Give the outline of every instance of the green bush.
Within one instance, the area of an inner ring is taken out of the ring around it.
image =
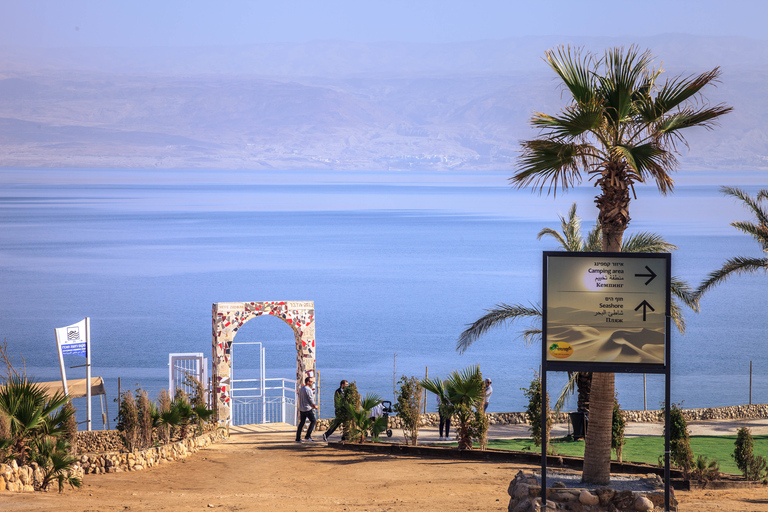
[[[750,429],[746,427],[743,427],[738,430],[733,457],[737,466],[747,480],[761,480],[765,479],[768,472],[768,464],[765,457],[753,455],[753,440]]]
[[[125,448],[130,452],[139,447],[140,437],[139,411],[137,407],[135,398],[130,391],[125,391],[120,395],[119,402],[118,415],[116,428],[121,434]]]
[[[616,395],[614,399],[612,426],[612,434],[611,447],[616,453],[617,460],[622,463],[622,453],[625,442],[625,436],[624,438],[626,421],[624,416],[624,412],[621,409]]]
[[[350,410],[358,411],[361,405],[361,398],[356,386],[356,382],[352,382],[344,389],[340,399],[340,405],[342,432],[343,432],[342,439],[347,440],[351,440],[351,436],[354,430],[353,415]]]
[[[694,457],[693,452],[690,446],[690,432],[688,431],[687,424],[682,412],[682,403],[680,404],[671,404],[670,409],[670,459],[671,463],[681,469],[688,478],[694,463]],[[664,408],[662,403],[662,410],[659,417],[663,419]],[[666,437],[666,424],[664,434]]]
[[[536,446],[541,446],[542,442],[541,415],[542,417],[542,395],[540,375],[534,371],[534,376],[528,388],[520,388],[528,400],[528,404],[525,413],[530,425],[531,436]],[[546,439],[549,445],[550,433],[552,425],[552,420],[549,400],[549,396],[547,393],[545,406],[546,408]]]
[[[421,409],[423,390],[417,377],[408,377],[402,376],[399,382],[400,386],[397,396],[397,400],[393,408],[401,420],[406,444],[416,445],[417,443],[421,417]]]

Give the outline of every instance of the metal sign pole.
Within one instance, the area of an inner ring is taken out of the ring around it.
[[[547,395],[546,377],[547,373],[547,346],[546,348],[547,310],[545,306],[542,311],[542,352],[540,381],[541,399],[541,428],[542,436],[541,477],[541,491],[542,509],[546,509],[547,501],[547,476],[546,415],[545,398]],[[546,251],[543,255],[543,266],[544,272],[542,273],[543,283],[543,303],[547,304],[547,272],[546,272],[548,260]]]
[[[90,318],[86,316],[85,320],[86,342],[86,388],[87,410],[87,430],[92,431],[92,406],[91,401],[92,397],[91,388],[91,350],[90,343],[91,339],[90,334]]]

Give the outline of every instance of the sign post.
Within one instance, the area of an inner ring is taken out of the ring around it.
[[[671,255],[667,253],[653,253],[553,252],[543,252],[542,394],[546,397],[546,371],[604,372],[609,373],[656,373],[665,375],[665,508],[669,511],[669,423],[670,389],[670,305]],[[542,502],[546,506],[546,438],[542,439]],[[542,432],[546,427],[546,410],[542,408]]]
[[[90,317],[86,318],[75,324],[65,327],[59,328],[55,328],[55,334],[58,352],[62,382],[65,394],[69,394],[65,367],[63,357],[65,355],[76,355],[86,357],[86,389],[87,411],[87,430],[92,431],[91,386],[91,362],[90,339]]]

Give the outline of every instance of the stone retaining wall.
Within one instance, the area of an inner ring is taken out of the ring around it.
[[[75,445],[77,454],[88,453],[119,451],[124,451],[125,447],[120,432],[116,430],[100,430],[98,431],[86,431],[78,432]]]
[[[0,493],[5,492],[32,492],[38,490],[53,490],[58,489],[58,481],[52,481],[46,489],[41,488],[44,476],[41,468],[34,462],[29,465],[22,466],[18,466],[15,460],[8,464],[0,464]],[[81,466],[77,463],[69,470],[69,476],[73,476],[82,479],[84,472]]]
[[[191,437],[161,446],[133,452],[125,452],[117,431],[95,431],[78,433],[78,448],[82,439],[83,445],[92,447],[112,445],[117,446],[115,435],[119,441],[119,449],[100,453],[94,452],[81,454],[78,462],[72,467],[71,474],[82,479],[87,474],[100,474],[142,470],[159,464],[163,464],[182,459],[195,452],[227,437],[226,430],[216,429],[196,437]],[[18,466],[15,461],[10,464],[0,464],[0,491],[25,492],[41,490],[42,471],[34,462],[29,466]],[[57,482],[44,490],[57,489]]]
[[[94,474],[113,473],[127,471],[135,471],[182,459],[216,442],[226,438],[226,430],[218,429],[196,437],[192,437],[160,446],[132,452],[119,452],[115,451],[104,453],[92,453],[80,455],[80,463],[85,474]]]
[[[648,475],[647,480],[648,486],[656,488],[647,492],[626,490],[617,491],[608,487],[599,488],[593,491],[585,489],[559,487],[555,486],[547,489],[547,510],[558,510],[574,512],[596,512],[635,511],[644,512],[664,510],[664,496],[663,483],[658,475]],[[519,471],[510,484],[508,490],[510,497],[508,512],[537,512],[541,510],[541,487],[535,475],[529,472]],[[670,510],[677,510],[677,502],[670,488]]]
[[[768,419],[768,404],[754,404],[752,405],[739,405],[715,408],[683,409],[683,414],[687,421],[704,420]],[[521,424],[529,424],[524,412],[508,412],[506,413],[488,413],[490,425]],[[639,422],[662,423],[663,419],[659,420],[660,410],[651,410],[647,411],[624,411],[627,422]],[[438,427],[439,423],[439,418],[437,413],[422,414],[421,421],[422,426]],[[315,428],[319,433],[326,430],[332,419],[319,419]],[[400,419],[397,415],[389,417],[389,428],[403,428]],[[560,413],[555,416],[555,423],[564,423],[568,421],[568,413]]]

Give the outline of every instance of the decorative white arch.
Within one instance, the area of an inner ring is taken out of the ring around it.
[[[212,374],[214,390],[214,407],[218,422],[231,425],[231,400],[230,391],[232,366],[231,347],[235,336],[242,325],[253,318],[263,315],[270,315],[281,319],[293,329],[295,338],[297,354],[296,381],[297,391],[307,376],[315,377],[316,360],[315,349],[314,301],[272,301],[270,302],[231,302],[213,303],[212,308]]]

